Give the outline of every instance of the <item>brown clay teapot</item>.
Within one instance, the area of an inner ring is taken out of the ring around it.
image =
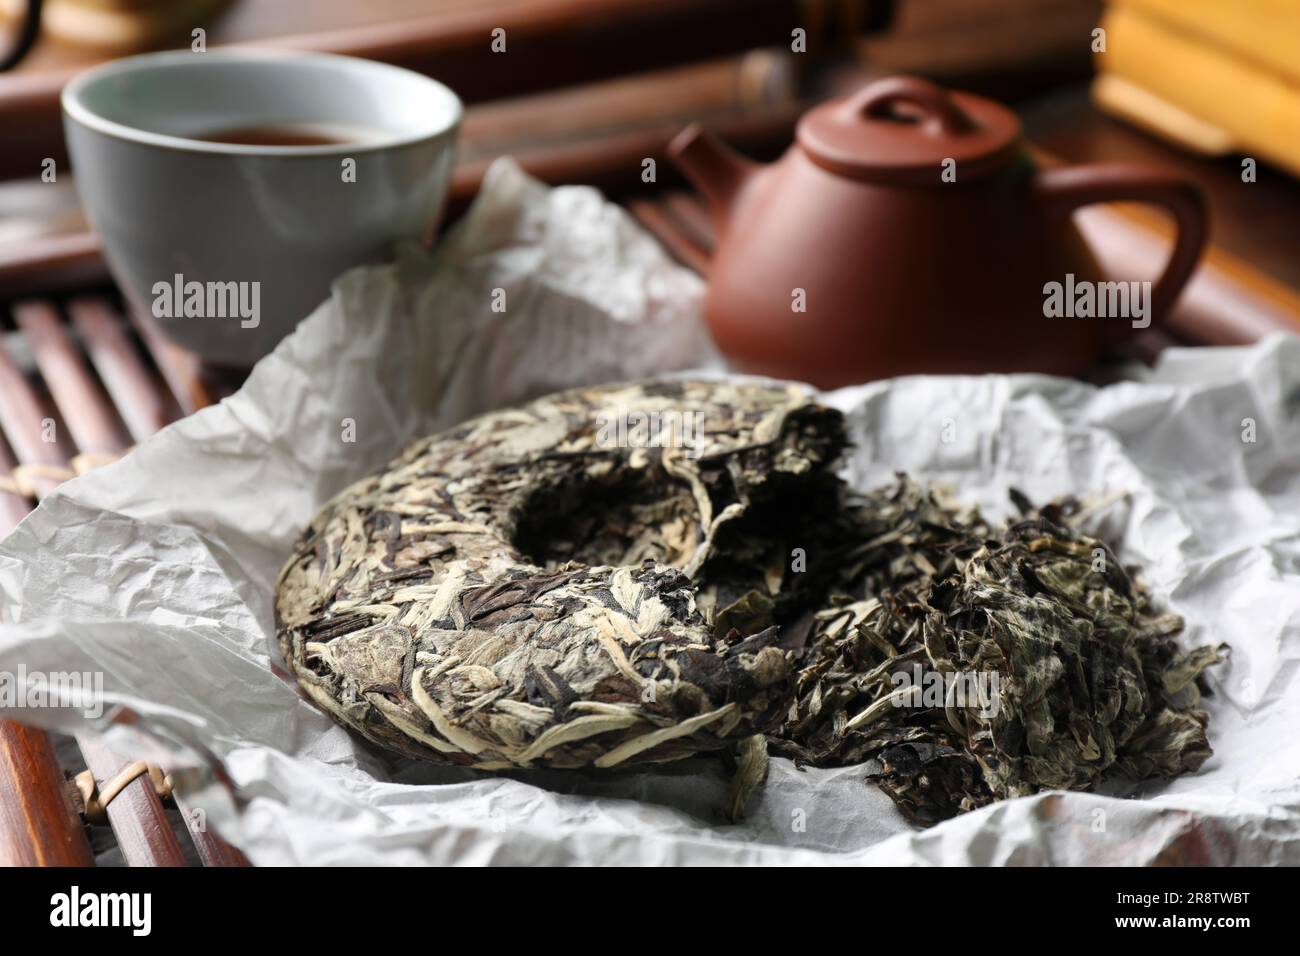
[[[833,387],[899,374],[1022,371],[1076,374],[1143,325],[1159,324],[1191,275],[1204,245],[1207,213],[1196,185],[1156,168],[1112,164],[1036,169],[1021,138],[1019,121],[1011,111],[987,99],[942,89],[917,77],[893,77],[869,84],[855,95],[814,108],[799,121],[796,143],[775,163],[763,167],[738,156],[696,125],[682,132],[669,149],[676,162],[713,207],[718,239],[710,273],[706,316],[716,343],[743,370]],[[1109,201],[1146,201],[1165,207],[1177,220],[1177,240],[1168,264],[1154,286],[1117,276],[1133,295],[1125,314],[1096,317],[1105,300],[1125,311],[1117,289],[1094,289],[1093,305],[1049,301],[1058,283],[1063,296],[1077,296],[1103,276],[1070,216],[1080,206]]]

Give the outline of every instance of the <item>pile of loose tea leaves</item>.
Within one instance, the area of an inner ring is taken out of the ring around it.
[[[388,468],[337,495],[306,529],[280,577],[276,608],[281,653],[305,694],[338,721],[395,753],[484,770],[565,768],[601,770],[720,752],[736,764],[729,812],[736,817],[764,777],[770,752],[813,766],[862,765],[913,822],[928,824],[1000,799],[1051,788],[1087,789],[1108,777],[1165,777],[1196,769],[1210,754],[1200,697],[1205,669],[1220,659],[1221,647],[1179,651],[1180,617],[1155,611],[1147,593],[1105,544],[1082,533],[1080,504],[1065,500],[1037,509],[1019,497],[1021,518],[997,529],[909,480],[862,495],[851,493],[834,469],[846,442],[842,417],[793,386],[719,382],[652,382],[570,391],[486,415],[414,444]]]
[[[1037,509],[1015,494],[1023,516],[993,530],[974,511],[962,511],[902,476],[896,485],[867,494],[855,503],[858,528],[834,595],[818,613],[795,668],[796,700],[784,724],[769,736],[771,751],[817,767],[866,763],[868,773],[912,822],[927,825],[991,802],[1047,789],[1090,789],[1109,775],[1137,780],[1195,771],[1210,755],[1206,713],[1198,708],[1204,670],[1220,660],[1221,646],[1180,651],[1175,639],[1184,626],[1180,616],[1154,611],[1148,594],[1103,543],[1074,528],[1082,513],[1077,501],[1065,500]]]

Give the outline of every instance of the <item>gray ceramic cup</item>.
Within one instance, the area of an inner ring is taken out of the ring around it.
[[[114,61],[77,76],[63,90],[64,125],[77,188],[91,225],[101,239],[108,265],[134,307],[151,312],[168,335],[214,364],[251,366],[328,296],[331,282],[350,267],[386,257],[399,239],[420,239],[441,211],[449,181],[462,105],[449,88],[419,74],[366,60],[324,54],[184,51],[143,55]],[[329,132],[353,141],[318,145],[245,145],[197,139],[230,129],[271,126]]]

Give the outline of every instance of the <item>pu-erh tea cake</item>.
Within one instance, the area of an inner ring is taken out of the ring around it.
[[[1146,592],[1105,545],[1078,531],[1079,504],[1059,501],[996,529],[907,480],[864,495],[851,491],[834,471],[846,441],[841,416],[793,386],[722,382],[653,382],[570,391],[486,415],[412,445],[382,472],[358,482],[333,498],[305,531],[280,575],[275,613],[281,652],[305,693],[336,720],[395,753],[479,769],[588,768],[604,771],[720,751],[735,765],[730,812],[737,816],[764,776],[769,751],[809,765],[857,765],[915,822],[927,824],[998,799],[1050,788],[1087,789],[1109,775],[1140,778],[1194,771],[1210,753],[1198,686],[1217,649],[1178,650],[1179,618],[1153,610]]]
[[[510,767],[609,767],[674,759],[774,728],[791,703],[790,667],[776,627],[722,627],[740,612],[720,606],[736,578],[778,595],[785,581],[761,581],[778,557],[764,532],[776,509],[796,499],[833,509],[839,491],[828,469],[842,442],[834,416],[794,390],[720,384],[666,384],[570,392],[488,415],[412,446],[383,473],[357,483],[332,500],[307,530],[281,576],[277,605],[281,650],[301,685],[320,707],[373,741],[401,753],[486,769]],[[718,564],[718,586],[701,590],[691,580],[710,560]],[[640,439],[652,421],[660,427],[654,443]]]

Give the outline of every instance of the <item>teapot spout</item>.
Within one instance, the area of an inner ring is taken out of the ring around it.
[[[676,136],[667,147],[669,155],[687,178],[704,196],[719,219],[725,219],[730,215],[736,194],[759,165],[740,156],[698,123],[693,123]]]

